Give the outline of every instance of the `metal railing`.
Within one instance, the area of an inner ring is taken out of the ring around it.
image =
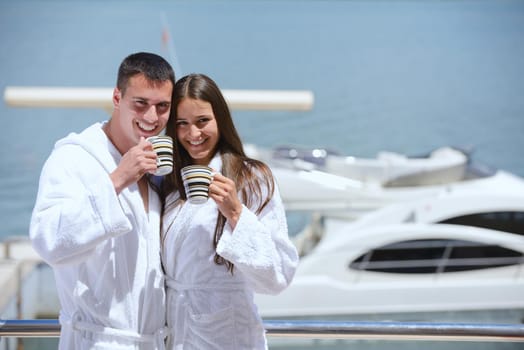
[[[338,321],[308,321],[286,320],[265,320],[264,324],[268,337],[287,337],[317,339],[356,339],[365,340],[369,339],[382,340],[457,341],[508,342],[524,342],[524,324],[487,324],[465,323],[429,323],[407,322],[376,322],[356,321],[352,322]],[[25,320],[0,320],[0,337],[58,337],[60,333],[60,325],[57,319],[27,319]]]

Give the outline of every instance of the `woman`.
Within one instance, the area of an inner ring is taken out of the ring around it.
[[[277,294],[286,288],[292,280],[298,261],[296,249],[289,239],[284,208],[270,169],[262,162],[246,157],[226,102],[215,82],[203,74],[191,74],[179,80],[175,85],[173,97],[173,114],[168,123],[165,133],[176,140],[175,169],[190,165],[208,165],[216,171],[209,189],[209,200],[203,204],[188,203],[179,170],[166,177],[164,189],[166,195],[162,234],[163,242],[162,256],[167,282],[167,317],[171,335],[168,340],[168,349],[268,349],[263,325],[254,302],[254,293]]]

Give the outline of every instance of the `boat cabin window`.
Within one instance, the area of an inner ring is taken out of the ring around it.
[[[369,251],[349,264],[350,269],[392,273],[415,274],[427,274],[476,270],[522,264],[524,263],[524,254],[498,245],[459,240],[439,239],[425,239],[423,240],[409,240],[383,246]]]
[[[514,233],[515,234],[524,235],[524,212],[512,211],[502,211],[500,212],[496,212],[480,213],[455,217],[441,221],[438,223],[472,226],[497,230]]]

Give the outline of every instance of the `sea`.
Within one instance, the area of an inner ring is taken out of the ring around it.
[[[2,0],[0,6],[0,91],[10,86],[89,87],[114,87],[119,62],[131,52],[148,51],[160,54],[172,63],[178,77],[195,72],[208,74],[224,89],[311,90],[314,95],[314,107],[309,111],[233,111],[236,126],[244,142],[270,148],[283,145],[328,148],[349,155],[371,158],[383,150],[421,156],[442,145],[470,148],[472,158],[490,166],[524,176],[524,30],[524,1],[516,0],[303,0],[219,0],[215,1],[149,0],[46,0]],[[13,236],[27,236],[29,221],[37,192],[40,169],[57,139],[109,117],[102,109],[28,108],[10,107],[3,101],[0,105],[0,124],[3,135],[0,139],[0,240]],[[310,349],[360,349],[360,342],[318,341]],[[463,343],[459,349],[507,349],[510,344]],[[455,348],[446,342],[422,343],[426,349]],[[421,343],[392,342],[391,348],[420,348]],[[296,347],[275,345],[272,349],[290,349]],[[379,342],[371,349],[385,348]]]

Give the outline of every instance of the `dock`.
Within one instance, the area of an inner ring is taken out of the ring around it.
[[[31,318],[54,317],[58,316],[59,303],[56,295],[54,277],[51,268],[45,263],[41,259],[32,247],[28,236],[9,236],[0,243],[0,291],[0,314],[2,318],[13,318],[18,319]]]

